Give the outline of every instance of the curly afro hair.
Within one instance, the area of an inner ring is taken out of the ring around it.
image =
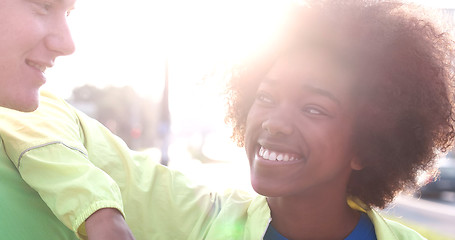
[[[417,185],[417,175],[423,171],[431,171],[434,167],[434,160],[439,153],[445,152],[452,144],[454,138],[453,71],[455,54],[452,36],[445,31],[417,6],[395,1],[359,0],[316,0],[306,2],[295,7],[292,12],[288,27],[284,28],[280,41],[273,45],[266,54],[236,68],[232,72],[227,89],[228,110],[225,121],[233,126],[233,138],[239,146],[243,146],[246,121],[247,116],[262,76],[267,72],[277,58],[304,45],[318,47],[330,52],[337,60],[355,74],[352,96],[355,100],[355,118],[353,140],[356,155],[363,165],[363,169],[352,173],[347,189],[349,195],[357,197],[369,206],[383,208],[400,192],[407,189],[414,189]]]

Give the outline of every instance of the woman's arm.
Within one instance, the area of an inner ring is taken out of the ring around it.
[[[133,236],[121,213],[116,209],[109,208],[105,208],[99,210],[94,213],[86,220],[85,225],[86,230],[89,240],[134,240]]]

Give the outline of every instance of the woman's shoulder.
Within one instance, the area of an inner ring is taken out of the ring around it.
[[[398,222],[388,219],[384,218],[377,213],[373,210],[368,212],[368,215],[372,221],[375,228],[376,235],[378,240],[388,239],[395,240],[424,240],[427,239],[414,230]]]
[[[362,212],[366,212],[374,226],[376,235],[378,240],[422,240],[426,239],[414,230],[402,224],[392,220],[385,218],[376,211],[365,204],[357,198],[352,197],[348,199],[348,203],[350,207],[354,209]]]
[[[408,240],[427,239],[421,235],[414,230],[402,224],[392,220],[386,219],[385,220],[390,229],[395,235],[397,239],[404,240]]]

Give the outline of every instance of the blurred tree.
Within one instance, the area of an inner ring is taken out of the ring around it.
[[[130,87],[109,87],[102,89],[89,85],[84,85],[73,90],[71,97],[68,101],[77,108],[88,115],[98,120],[127,143],[130,148],[138,150],[153,147],[157,136],[157,128],[158,116],[157,112],[158,104],[149,99],[144,98],[140,96]]]

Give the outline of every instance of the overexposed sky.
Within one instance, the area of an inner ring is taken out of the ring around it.
[[[276,22],[276,16],[280,13],[279,6],[284,6],[283,1],[277,0],[273,1],[245,0],[130,0],[77,0],[76,8],[68,19],[76,46],[76,51],[73,55],[59,58],[54,69],[50,69],[47,75],[49,80],[47,88],[60,92],[64,97],[69,95],[73,87],[90,83],[98,86],[113,85],[132,85],[143,94],[155,94],[162,87],[164,59],[169,58],[171,73],[175,81],[200,75],[216,62],[231,60],[245,54],[261,40],[261,32],[267,31],[267,25],[260,22]]]
[[[49,83],[47,87],[68,97],[72,88],[89,83],[99,86],[112,85],[132,85],[142,93],[155,95],[162,86],[164,59],[168,56],[175,79],[187,74],[191,78],[195,75],[199,75],[215,62],[235,60],[246,54],[267,36],[267,26],[276,23],[287,1],[273,0],[266,1],[256,0],[106,0],[77,0],[76,9],[68,19],[76,46],[76,51],[73,55],[58,59],[55,68],[48,71]],[[455,0],[412,0],[429,6],[438,7],[455,8]]]
[[[222,124],[223,104],[218,96],[221,87],[214,83],[200,85],[202,77],[218,64],[236,61],[247,55],[268,39],[272,29],[278,23],[287,5],[285,0],[159,0],[77,0],[75,9],[68,19],[77,51],[73,55],[58,58],[53,69],[49,69],[46,74],[48,81],[45,88],[65,98],[69,97],[73,88],[87,84],[103,87],[110,85],[119,86],[129,85],[142,95],[154,99],[160,99],[164,83],[164,61],[169,58],[171,110],[174,118],[183,119],[203,125],[207,125],[215,119]]]
[[[45,87],[64,98],[68,98],[73,88],[87,84],[103,87],[109,85],[121,86],[130,85],[143,96],[159,100],[163,88],[165,58],[169,59],[171,107],[176,118],[186,118],[190,122],[198,122],[203,125],[211,121],[215,118],[219,121],[223,114],[223,105],[217,94],[221,88],[214,82],[201,86],[201,77],[217,64],[236,61],[251,53],[268,39],[284,14],[287,1],[283,0],[120,0],[77,0],[76,8],[68,19],[76,46],[76,52],[70,56],[60,57],[56,62],[55,67],[47,72],[48,83]],[[427,0],[414,0],[430,6],[437,7],[455,8],[455,1]]]
[[[410,0],[411,2],[415,2],[420,4],[436,8],[455,8],[455,1],[453,0]]]

